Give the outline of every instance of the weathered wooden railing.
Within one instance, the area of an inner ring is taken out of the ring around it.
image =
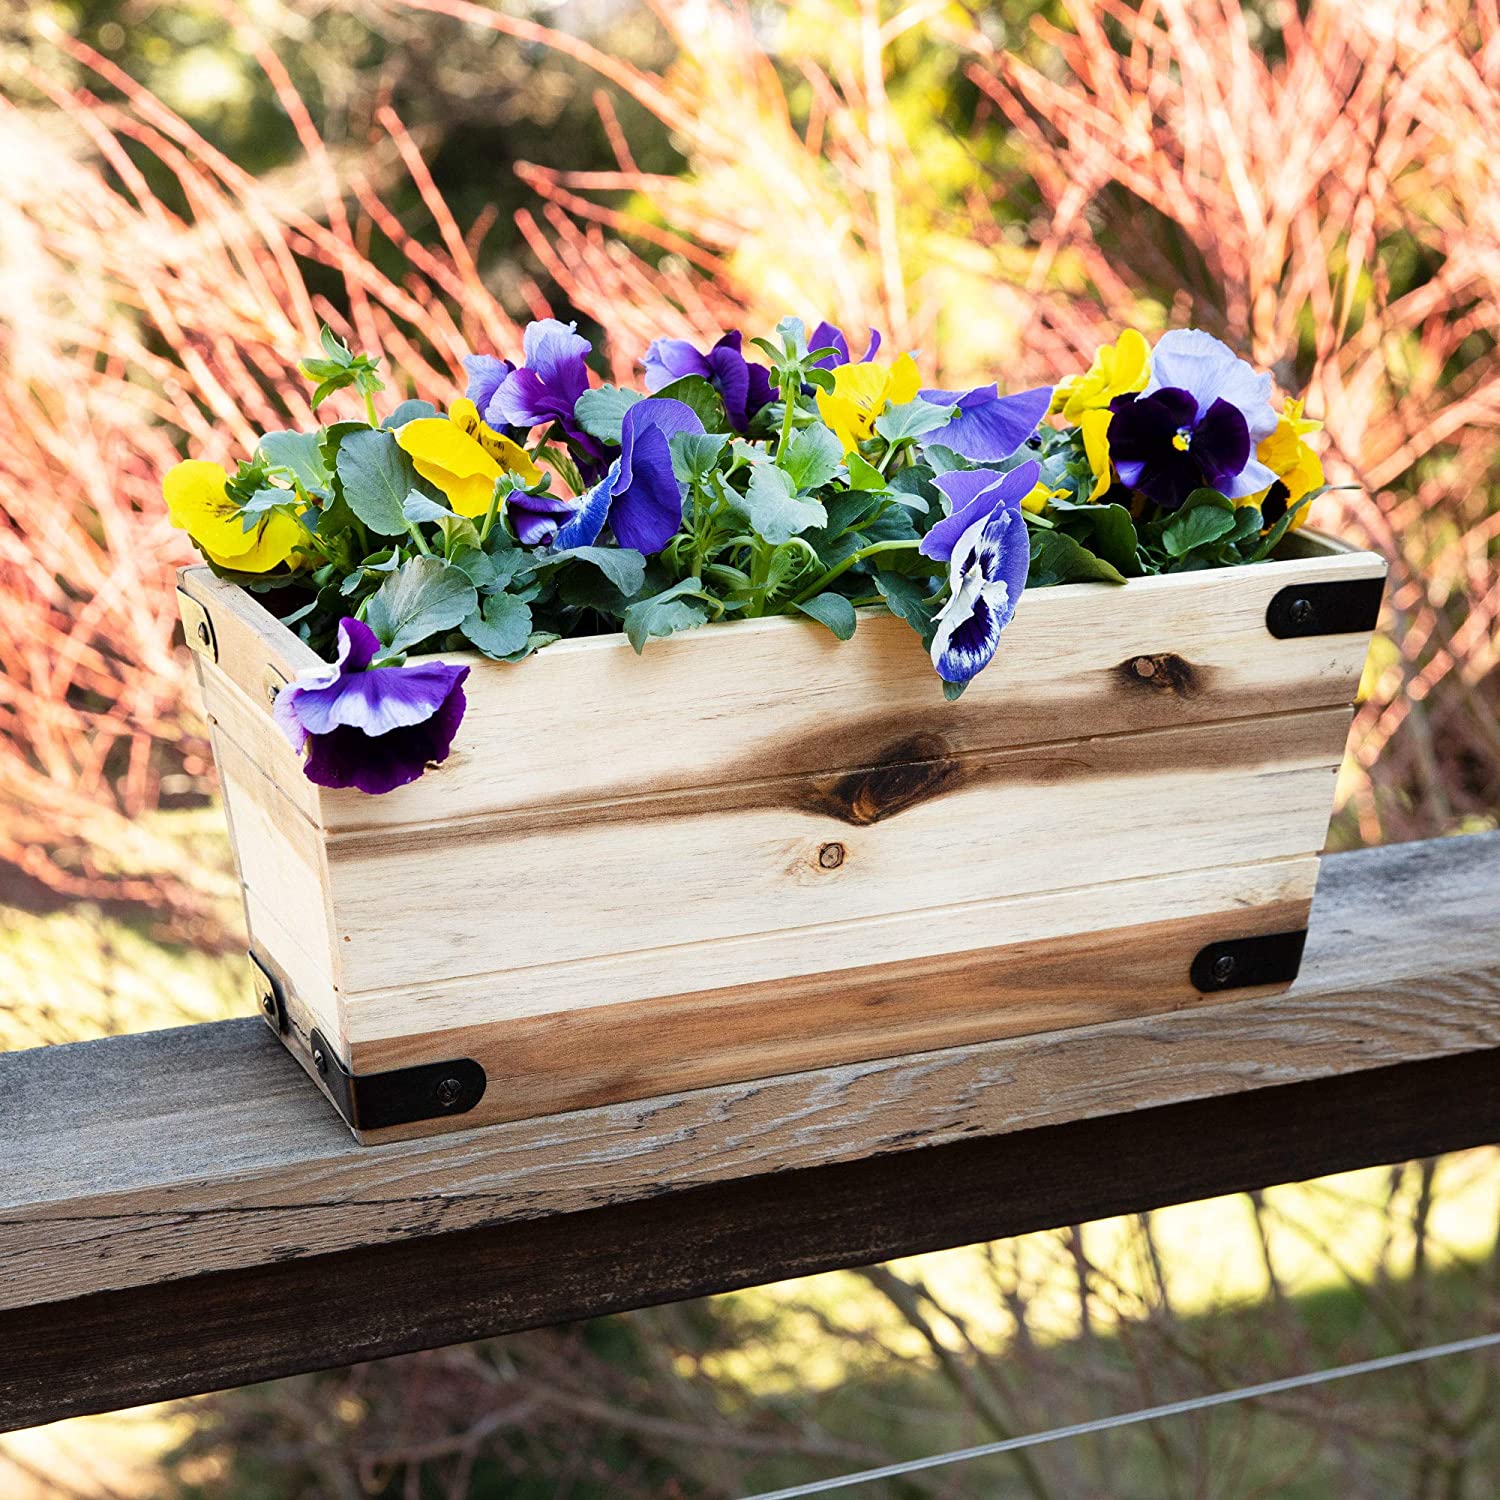
[[[1325,862],[1301,979],[1281,996],[701,1091],[381,1147],[361,1148],[257,1019],[0,1056],[0,1430],[902,1255],[1500,1140],[1500,833],[1332,857]]]

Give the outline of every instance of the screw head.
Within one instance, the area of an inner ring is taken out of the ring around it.
[[[437,1084],[435,1092],[436,1099],[439,1105],[445,1108],[450,1108],[459,1102],[463,1091],[462,1082],[456,1077],[446,1077]]]
[[[196,631],[197,637],[204,646],[208,646],[211,640],[211,636],[209,627],[206,621],[200,620],[197,625]]]
[[[1294,625],[1303,628],[1308,628],[1317,624],[1317,614],[1316,609],[1312,601],[1306,598],[1298,598],[1292,601],[1289,610],[1289,618]]]
[[[844,862],[846,850],[841,843],[831,842],[821,846],[818,853],[818,864],[825,869],[833,869],[838,867]]]
[[[312,1059],[315,1067],[319,1074],[326,1076],[328,1069],[328,1060],[322,1049],[318,1048],[314,1050]]]
[[[269,991],[262,994],[261,999],[262,1008],[268,1015],[274,1017],[276,1012],[276,1004],[274,995]]]
[[[1227,953],[1216,958],[1212,966],[1211,972],[1214,980],[1222,984],[1227,982],[1234,974],[1236,970],[1236,959]]]

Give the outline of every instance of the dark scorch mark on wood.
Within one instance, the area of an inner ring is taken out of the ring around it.
[[[1139,655],[1128,658],[1113,669],[1114,678],[1128,688],[1186,698],[1200,693],[1205,687],[1206,671],[1174,653]]]
[[[951,789],[963,776],[963,764],[950,753],[947,743],[937,734],[916,735],[883,748],[880,763],[832,779],[812,778],[800,788],[799,803],[805,810],[834,817],[853,826],[866,826],[895,815]]]

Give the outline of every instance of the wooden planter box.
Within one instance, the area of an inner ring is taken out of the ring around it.
[[[182,574],[183,616],[198,662],[268,1018],[364,1141],[419,1135],[822,1066],[1089,1024],[1285,988],[1294,977],[1344,743],[1385,573],[1383,559],[1304,531],[1267,565],[1028,591],[995,659],[957,703],[946,704],[921,646],[903,622],[871,612],[843,645],[815,624],[785,617],[709,627],[652,643],[639,660],[619,634],[558,643],[518,667],[473,658],[468,711],[448,762],[412,785],[380,798],[312,786],[269,715],[273,689],[316,658],[249,595],[198,567]]]

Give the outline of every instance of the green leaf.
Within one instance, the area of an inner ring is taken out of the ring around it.
[[[796,609],[823,624],[841,641],[849,640],[854,633],[857,621],[856,611],[851,601],[842,595],[832,592],[825,592],[795,605]]]
[[[1141,572],[1137,557],[1138,538],[1130,513],[1126,508],[1112,503],[1101,503],[1087,507],[1086,513],[1092,525],[1094,550],[1123,574],[1134,576]]]
[[[434,635],[459,627],[477,607],[478,594],[465,572],[437,558],[421,556],[409,560],[370,597],[365,620],[390,652],[404,651]]]
[[[652,393],[653,398],[678,400],[692,409],[709,432],[728,432],[729,426],[722,397],[710,381],[700,375],[686,375]]]
[[[922,639],[924,645],[930,645],[935,629],[935,608],[927,602],[928,587],[914,578],[878,570],[872,580],[891,612],[907,622]]]
[[[942,684],[943,692],[945,699],[950,702],[955,701],[962,695],[969,685],[968,681],[960,682],[950,682],[945,680]]]
[[[450,518],[455,518],[455,512],[419,491],[414,489],[408,493],[403,502],[403,516],[409,522],[417,523],[441,521]]]
[[[1207,544],[1215,541],[1233,531],[1235,527],[1234,508],[1232,502],[1226,502],[1227,509],[1203,502],[1189,509],[1187,504],[1168,522],[1162,534],[1162,545],[1172,557],[1180,558]]]
[[[485,598],[481,606],[462,619],[460,627],[466,638],[484,654],[495,659],[505,659],[526,647],[532,628],[532,614],[529,605],[507,594],[494,593]]]
[[[412,399],[400,403],[381,423],[382,428],[392,430],[402,426],[411,421],[436,417],[438,413],[434,405],[423,400]]]
[[[973,468],[975,464],[945,445],[933,443],[924,445],[922,450],[923,458],[936,474],[940,474]]]
[[[875,431],[890,443],[911,440],[945,425],[953,419],[954,407],[936,405],[918,397],[909,403],[888,406],[875,422]]]
[[[637,392],[610,385],[604,385],[584,392],[575,403],[574,415],[578,423],[586,433],[604,442],[619,446],[621,442],[621,425],[626,411],[633,405],[644,398]]]
[[[570,559],[590,564],[599,570],[619,592],[628,597],[637,593],[644,584],[646,563],[643,555],[637,550],[613,547],[585,546],[566,550],[553,554],[553,560]]]
[[[333,478],[322,453],[323,434],[319,432],[305,433],[290,431],[269,432],[261,438],[258,449],[269,465],[288,471],[305,490],[323,495],[328,493]]]
[[[843,459],[842,445],[834,433],[824,426],[818,424],[801,429],[794,433],[781,460],[781,465],[793,481],[795,488],[803,491],[816,489],[828,483],[837,474]]]
[[[704,624],[708,614],[700,604],[690,602],[681,596],[697,592],[702,586],[697,576],[682,580],[648,599],[632,604],[625,612],[623,623],[625,634],[638,655],[642,652],[648,639],[667,636],[675,632]]]
[[[738,500],[738,505],[755,531],[765,540],[776,546],[810,528],[826,525],[828,518],[824,506],[816,500],[796,497],[794,481],[784,469],[770,465],[762,465],[753,470],[746,495]]]
[[[698,434],[680,431],[669,438],[674,474],[680,483],[686,484],[696,480],[700,482],[717,467],[720,456],[729,440],[727,435],[712,433]]]
[[[384,536],[395,536],[407,531],[403,507],[406,497],[416,486],[416,472],[390,432],[366,428],[345,436],[338,449],[336,466],[346,502],[359,520],[372,531]]]
[[[856,452],[850,452],[846,458],[851,489],[878,492],[882,492],[890,489],[890,481],[882,473]]]
[[[1092,581],[1124,583],[1126,579],[1112,564],[1088,550],[1075,538],[1061,531],[1033,531],[1031,535],[1031,559],[1028,580],[1032,586],[1045,586],[1067,582]]]

